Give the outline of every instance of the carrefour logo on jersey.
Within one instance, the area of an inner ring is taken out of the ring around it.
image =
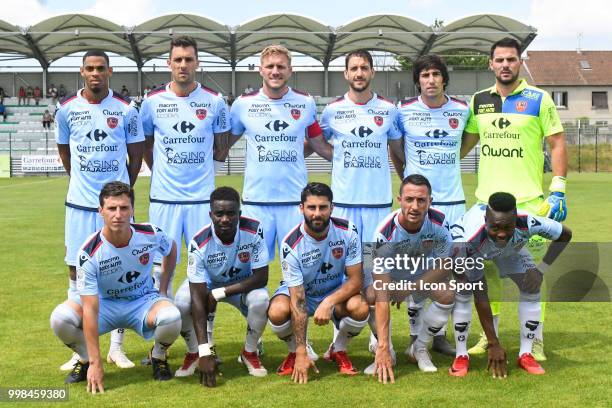
[[[366,126],[360,126],[352,129],[350,133],[361,138],[362,138],[370,136],[373,132],[373,130]]]
[[[289,127],[290,125],[286,122],[282,120],[276,120],[266,123],[265,127],[269,130],[274,131],[283,131]]]

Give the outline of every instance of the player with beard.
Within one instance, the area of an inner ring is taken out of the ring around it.
[[[69,270],[68,302],[78,303],[79,298],[76,287],[77,252],[87,237],[103,226],[103,220],[98,211],[98,195],[105,184],[112,181],[120,181],[134,185],[141,167],[144,143],[142,123],[135,103],[109,88],[109,82],[112,72],[107,54],[99,50],[91,50],[84,54],[80,71],[85,87],[61,99],[58,103],[55,117],[56,125],[56,140],[62,164],[70,178],[68,192],[65,203],[65,260]],[[122,350],[124,331],[119,328],[112,331],[107,361],[123,368],[129,368],[134,366]],[[61,370],[70,371],[79,360],[79,356],[75,353],[70,360],[61,366]]]
[[[565,194],[567,167],[567,154],[563,129],[555,104],[547,92],[527,84],[526,80],[518,78],[522,63],[520,44],[513,38],[503,38],[492,45],[489,64],[496,77],[496,84],[474,95],[470,103],[471,116],[465,129],[466,135],[460,151],[463,158],[480,139],[480,154],[476,195],[478,202],[486,203],[491,194],[500,190],[507,191],[515,197],[519,210],[561,221],[565,220],[567,213]],[[549,188],[549,196],[545,199],[542,187],[544,162],[543,143],[544,138],[548,143],[550,150],[553,178]],[[538,361],[545,360],[542,331],[545,307],[534,343],[533,354]],[[490,268],[486,268],[488,283],[493,299],[497,298],[501,283],[496,272]],[[535,258],[541,257],[545,241],[535,235],[529,245]],[[484,334],[476,345],[469,350],[470,354],[486,353],[486,339]],[[492,302],[495,326],[497,331],[500,309],[499,302]]]
[[[387,148],[403,161],[404,155],[400,133],[397,122],[397,109],[392,102],[371,91],[371,82],[375,74],[372,56],[367,50],[356,50],[346,55],[344,76],[349,86],[347,93],[326,106],[321,116],[321,126],[325,138],[333,144],[332,189],[334,193],[334,216],[349,220],[354,223],[363,242],[370,242],[375,234],[376,226],[391,212],[392,200],[390,171]],[[364,275],[363,292],[372,304],[374,295],[371,276]],[[376,349],[376,345],[374,313],[370,313],[369,324],[372,332],[369,348],[373,353]]]
[[[313,316],[314,324],[325,325],[332,321],[339,332],[323,357],[327,360],[335,362],[340,373],[347,375],[357,374],[346,352],[349,339],[358,335],[367,322],[369,310],[364,298],[359,293],[362,283],[362,266],[361,243],[355,225],[348,221],[331,216],[333,209],[333,193],[326,184],[312,182],[302,190],[300,209],[304,219],[284,238],[281,249],[281,264],[283,280],[270,301],[268,316],[273,332],[288,345],[289,353],[276,372],[280,375],[291,375],[296,383],[308,382],[308,372],[311,367],[317,370],[306,349],[306,337],[308,317]]]

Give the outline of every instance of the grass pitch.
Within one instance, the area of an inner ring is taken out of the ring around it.
[[[515,360],[518,350],[518,330],[516,304],[505,303],[500,328],[501,340],[509,356],[510,377],[505,380],[494,380],[487,374],[485,357],[472,357],[470,375],[460,380],[446,374],[452,359],[434,354],[433,359],[440,371],[430,375],[419,372],[416,366],[407,363],[402,353],[408,342],[408,326],[405,308],[393,312],[393,337],[399,361],[396,371],[396,384],[384,386],[363,375],[349,378],[339,376],[331,363],[319,361],[317,365],[321,372],[306,386],[295,386],[288,378],[275,376],[274,371],[286,354],[286,347],[268,328],[264,334],[266,353],[262,361],[271,374],[264,378],[250,377],[236,359],[244,340],[245,323],[240,314],[228,305],[221,304],[217,314],[215,334],[219,352],[224,361],[220,385],[215,389],[202,389],[196,376],[159,383],[152,380],[149,366],[123,370],[105,364],[105,395],[87,395],[83,383],[69,387],[69,405],[182,406],[194,403],[204,406],[381,406],[418,404],[426,406],[610,406],[612,351],[611,339],[612,307],[609,303],[552,303],[548,305],[545,329],[546,348],[549,360],[543,364],[548,373],[543,376],[531,376],[516,368]],[[0,181],[0,254],[2,283],[0,287],[0,387],[62,387],[65,374],[57,369],[72,353],[53,336],[48,320],[53,307],[66,298],[67,270],[63,262],[64,201],[67,185],[67,177],[42,178],[31,177]],[[573,231],[575,241],[612,241],[611,200],[612,174],[569,174],[569,218],[567,223]],[[355,366],[362,370],[374,359],[367,350],[368,328],[350,343],[349,350]],[[129,331],[123,346],[130,358],[136,362],[148,352],[150,345]],[[136,219],[142,222],[148,218],[148,179],[141,179],[137,184]],[[309,336],[321,356],[326,349],[332,337],[332,328],[311,326]],[[171,349],[170,362],[173,369],[180,365],[186,348],[180,338]],[[273,292],[281,276],[277,258],[271,265],[268,289]],[[469,204],[473,202],[475,175],[465,174],[463,180]],[[240,189],[243,179],[239,176],[218,177],[217,185],[230,185]],[[185,261],[177,267],[174,288],[185,278]],[[474,322],[469,343],[475,342],[479,332],[479,324]],[[102,336],[101,347],[104,357],[108,347],[108,336]],[[329,181],[329,175],[313,175],[312,180]],[[394,192],[399,183],[394,177]]]

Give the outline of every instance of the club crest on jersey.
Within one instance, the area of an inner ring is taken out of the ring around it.
[[[459,120],[456,118],[449,118],[449,125],[452,129],[456,129],[457,128],[459,124]]]
[[[380,116],[374,116],[374,121],[376,125],[380,127],[381,126],[383,125],[383,118]]]
[[[422,251],[427,252],[433,249],[434,244],[434,240],[432,239],[425,239],[421,241],[421,249]]]
[[[206,118],[207,114],[207,110],[205,109],[196,109],[196,116],[199,120],[203,120]]]
[[[528,103],[527,101],[517,101],[515,105],[517,111],[519,112],[523,112],[527,109]]]
[[[250,258],[250,253],[248,252],[242,252],[238,254],[238,259],[239,259],[241,263],[245,263],[249,262]]]
[[[149,261],[149,253],[143,253],[139,258],[139,262],[143,265],[147,265]]]
[[[118,118],[114,117],[108,117],[107,120],[107,124],[109,128],[114,129],[118,124]]]
[[[298,109],[291,109],[291,116],[292,116],[294,120],[298,120],[301,116],[301,111]]]
[[[344,251],[343,247],[336,247],[332,249],[332,255],[335,259],[339,259],[343,256],[344,252]]]

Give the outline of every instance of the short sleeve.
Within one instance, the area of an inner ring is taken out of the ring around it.
[[[245,129],[244,123],[242,122],[241,117],[242,105],[243,105],[241,96],[232,104],[230,111],[230,117],[231,133],[236,136],[240,136],[244,133]]]
[[[255,238],[254,238],[252,250],[252,259],[251,268],[254,269],[260,268],[268,265],[269,257],[267,247],[265,243],[263,230],[261,224],[260,224]]]
[[[398,109],[394,105],[390,110],[390,118],[392,122],[389,127],[388,134],[388,139],[395,140],[402,138],[403,133],[400,127],[400,114]]]
[[[206,283],[207,285],[211,285],[211,280],[207,270],[206,269],[204,260],[196,242],[195,241],[191,241],[188,248],[187,273],[187,277],[190,283]]]
[[[557,240],[560,236],[562,232],[562,224],[556,221],[549,218],[528,215],[528,228],[530,236],[537,235],[544,238],[551,240]]]
[[[322,131],[322,133],[325,138],[325,139],[330,140],[333,135],[333,133],[330,122],[332,114],[332,109],[331,109],[328,104],[324,109],[322,113],[320,123],[320,127]]]
[[[161,255],[165,257],[171,252],[172,246],[172,240],[168,238],[168,237],[158,226],[153,226],[155,233],[156,240],[158,251]]]
[[[144,141],[144,137],[142,121],[140,115],[136,106],[134,102],[132,102],[128,109],[127,115],[125,119],[126,125],[125,124],[126,142],[128,144],[135,143]]]
[[[85,251],[80,250],[78,257],[78,265],[76,269],[77,279],[76,281],[77,289],[80,295],[98,295],[97,268],[94,264],[93,260],[89,257]]]
[[[553,101],[548,92],[544,92],[541,103],[539,117],[543,135],[545,137],[547,137],[564,131],[557,109]]]
[[[58,102],[55,118],[55,136],[57,144],[69,144],[70,140],[70,128],[66,119],[65,110],[61,108],[60,104]]]
[[[154,129],[153,116],[151,112],[151,100],[146,97],[142,103],[140,112],[142,125],[143,129],[143,132],[146,137],[153,137],[154,133]]]
[[[229,117],[229,111],[226,103],[224,99],[220,96],[217,102],[217,106],[216,117],[215,121],[213,125],[213,133],[223,133],[228,131],[231,129]]]
[[[350,266],[358,264],[362,262],[362,255],[361,240],[358,233],[355,225],[351,223],[349,226],[349,234],[347,246],[347,252],[345,262],[345,266]]]
[[[295,287],[303,284],[303,276],[299,260],[297,258],[294,251],[284,242],[281,249],[281,266],[283,278],[288,287]]]
[[[476,116],[475,114],[474,116],[474,95],[470,101],[470,105],[469,118],[467,122],[466,126],[464,130],[465,132],[475,134],[479,134],[479,129],[478,122]]]

